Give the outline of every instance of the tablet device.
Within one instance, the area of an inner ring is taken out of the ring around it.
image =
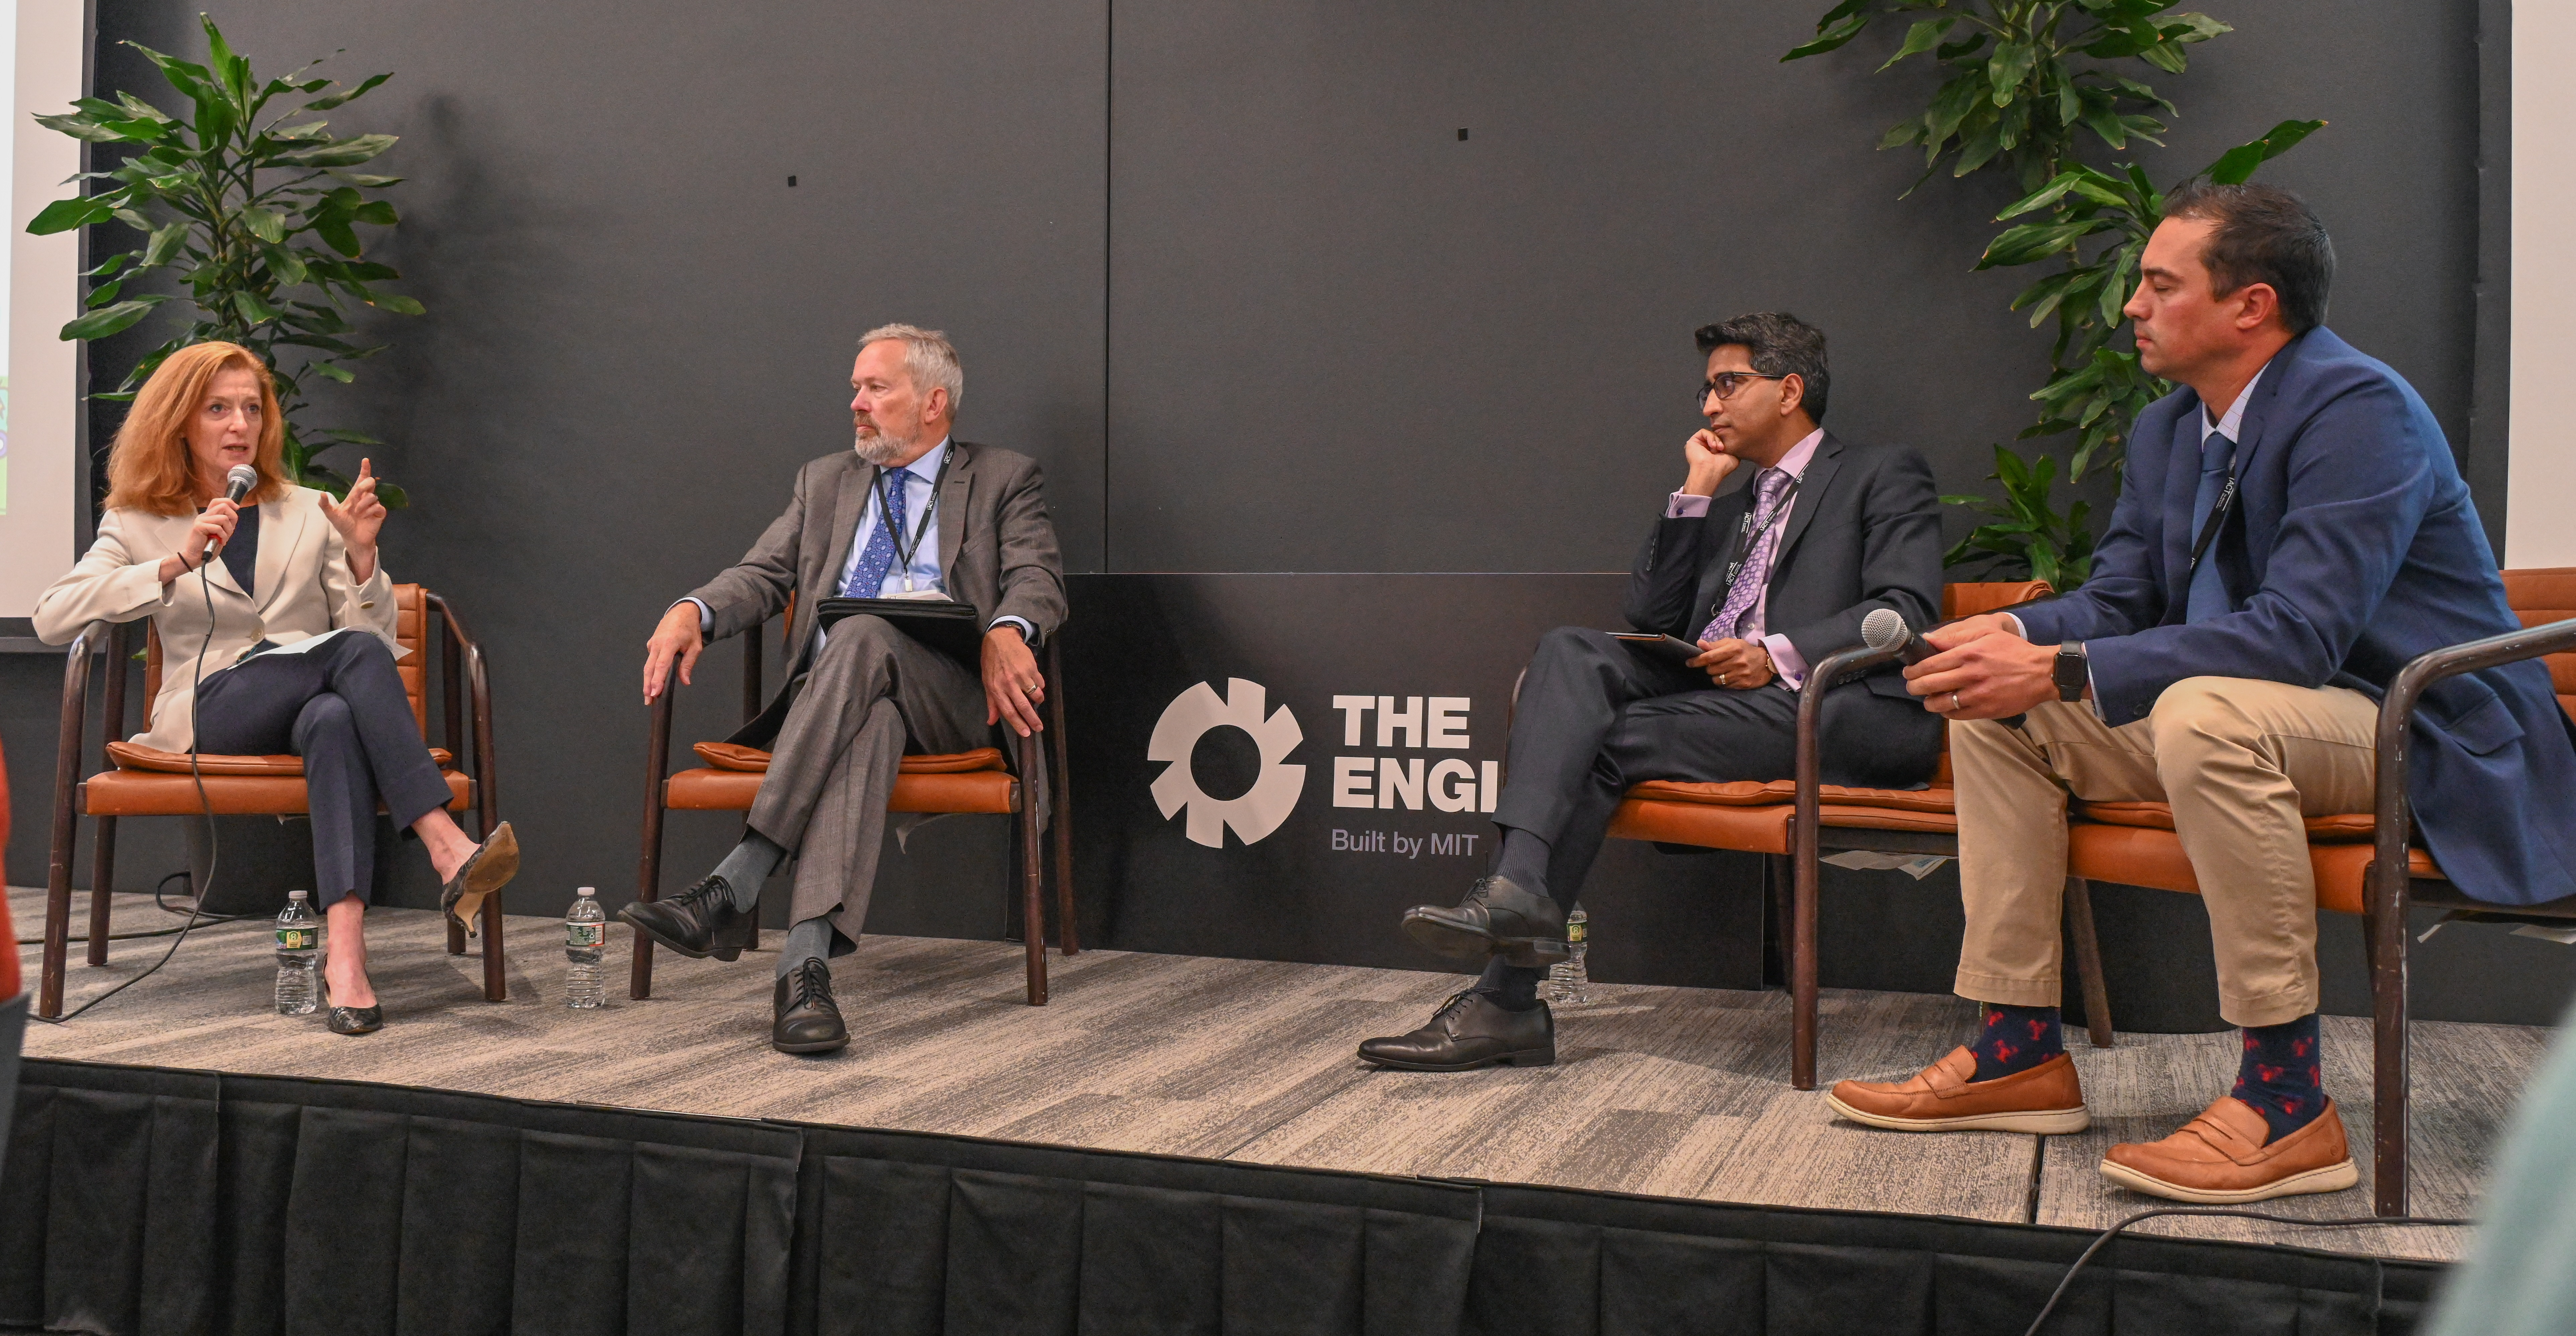
[[[829,598],[820,601],[817,611],[820,626],[825,628],[850,615],[870,615],[881,617],[912,638],[980,670],[981,618],[972,605],[943,599]]]
[[[1614,640],[1627,645],[1638,652],[1666,659],[1677,664],[1684,664],[1704,652],[1698,645],[1669,635],[1649,633],[1623,632],[1606,633]]]

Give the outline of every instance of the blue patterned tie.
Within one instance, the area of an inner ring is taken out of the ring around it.
[[[1752,550],[1745,554],[1744,562],[1718,613],[1701,633],[1699,640],[1708,641],[1735,637],[1739,625],[1767,585],[1775,547],[1777,510],[1791,477],[1781,468],[1764,469],[1756,478],[1756,507],[1752,522]]]
[[[878,598],[896,558],[895,532],[904,526],[908,483],[912,476],[907,469],[893,468],[881,472],[878,492],[883,501],[883,512],[861,555],[849,581],[842,591],[842,597]]]
[[[2223,433],[2213,432],[2205,437],[2201,449],[2201,467],[2193,510],[2191,541],[2196,543],[2216,505],[2235,454],[2235,442]],[[2218,571],[2217,544],[2214,538],[2192,575],[2187,595],[2186,622],[2199,623],[2234,611]]]

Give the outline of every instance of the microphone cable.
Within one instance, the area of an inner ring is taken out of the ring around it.
[[[236,915],[214,920],[201,909],[205,893],[213,885],[220,858],[219,834],[203,780],[198,753],[198,704],[196,696],[202,685],[204,659],[209,652],[216,624],[208,569],[213,559],[211,555],[197,566],[208,624],[192,669],[190,773],[199,799],[207,834],[208,862],[205,883],[192,900],[189,921],[176,930],[176,936],[162,956],[145,969],[58,1018],[31,1016],[32,1020],[53,1025],[66,1025],[95,1007],[156,973],[172,959],[191,931],[205,921],[231,921]],[[111,887],[93,887],[93,895],[113,894]],[[112,663],[110,671],[125,672],[124,662]],[[156,902],[160,902],[160,885],[167,885],[168,877],[155,887]]]
[[[2199,1216],[2239,1218],[2261,1222],[2317,1228],[2335,1228],[2408,1225],[2442,1227],[2470,1227],[2477,1222],[2467,1219],[2402,1216],[2371,1216],[2310,1220],[2229,1207],[2165,1207],[2141,1211],[2123,1218],[2101,1234],[2077,1257],[2026,1331],[2025,1336],[2038,1336],[2049,1317],[2054,1313],[2079,1273],[2115,1238],[2134,1224],[2160,1216]]]

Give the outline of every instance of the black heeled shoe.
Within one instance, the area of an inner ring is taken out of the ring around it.
[[[380,1004],[363,1007],[348,1007],[332,1005],[327,979],[320,983],[323,1004],[326,1010],[326,1025],[332,1032],[343,1035],[361,1035],[373,1033],[383,1028],[382,1008]]]

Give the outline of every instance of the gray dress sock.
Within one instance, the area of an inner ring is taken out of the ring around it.
[[[775,977],[783,977],[808,958],[828,960],[834,928],[828,915],[808,919],[793,926],[789,932],[776,964]]]
[[[735,911],[749,911],[756,905],[764,883],[786,857],[786,850],[756,831],[747,831],[741,842],[719,863],[713,873],[726,881]]]

